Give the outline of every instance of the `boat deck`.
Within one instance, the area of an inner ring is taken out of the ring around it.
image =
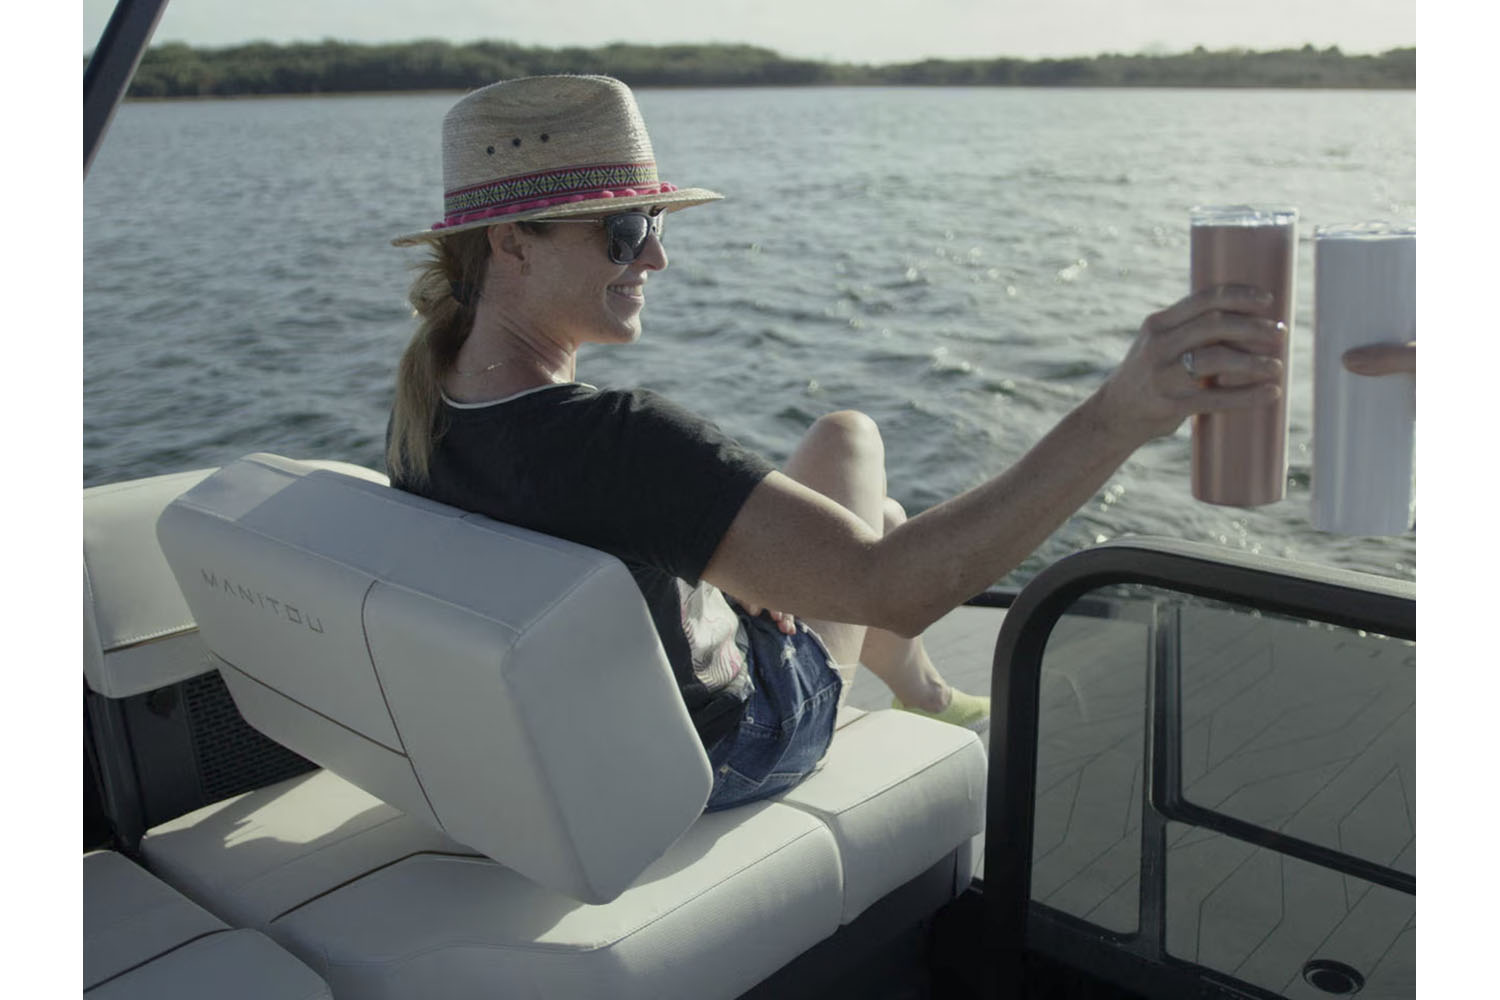
[[[1177,596],[1125,603],[1123,612],[1065,615],[1048,641],[1042,684],[1032,899],[1144,947],[1159,940],[1167,953],[1292,999],[1329,995],[1303,978],[1309,960],[1340,962],[1364,977],[1360,997],[1412,997],[1415,992],[1415,896],[1207,829],[1162,818],[1143,807],[1153,682],[1173,688],[1180,704],[1175,755],[1185,802],[1415,877],[1415,645],[1380,636],[1209,605]],[[963,606],[933,626],[925,638],[934,661],[951,683],[968,692],[987,693],[1003,610]],[[869,671],[859,671],[848,704],[867,710],[890,706],[890,694]],[[1163,887],[1142,889],[1141,872],[1154,837],[1166,863]],[[1173,651],[1177,682],[1152,678],[1165,648]]]

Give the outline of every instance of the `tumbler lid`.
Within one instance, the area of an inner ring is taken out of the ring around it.
[[[1415,223],[1402,223],[1383,221],[1370,221],[1360,223],[1324,225],[1315,228],[1314,239],[1414,239],[1416,234]]]
[[[1191,225],[1198,226],[1281,226],[1293,225],[1297,220],[1297,209],[1292,207],[1237,205],[1196,206],[1191,209]]]

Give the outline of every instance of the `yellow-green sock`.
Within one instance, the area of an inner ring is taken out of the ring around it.
[[[893,708],[981,732],[988,726],[990,715],[990,697],[971,695],[952,687],[949,705],[942,712],[934,713],[903,704],[899,698],[893,698],[892,704]]]

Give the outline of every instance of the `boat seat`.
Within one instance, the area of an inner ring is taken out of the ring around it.
[[[157,525],[161,546],[242,713],[253,726],[326,768],[198,810],[148,831],[141,848],[148,865],[191,897],[232,922],[264,930],[319,971],[338,993],[364,997],[508,995],[736,996],[763,980],[895,890],[922,878],[943,884],[932,909],[967,887],[972,874],[971,841],[983,825],[985,757],[974,734],[905,713],[871,712],[842,728],[820,771],[779,799],[704,816],[710,770],[634,580],[613,557],[363,481],[265,454],[230,464],[170,505]]]
[[[168,502],[210,475],[212,468],[88,488],[83,492],[83,667],[86,684],[94,691],[114,700],[140,694],[199,675],[213,668],[186,603],[150,529]]]
[[[84,995],[94,1000],[165,1000],[197,998],[210,994],[230,1000],[313,1000],[333,997],[327,985],[307,967],[261,933],[253,930],[234,930],[120,854],[110,851],[86,852],[83,863]]]
[[[187,605],[155,538],[154,525],[167,504],[211,474],[214,469],[202,469],[86,488],[83,493],[83,669],[87,687],[110,699],[123,699],[195,677],[214,668]],[[306,463],[317,468],[332,469],[384,483],[386,477],[347,463],[322,461]]]
[[[87,488],[83,492],[82,530],[83,608],[82,619],[86,757],[100,816],[91,846],[104,846],[97,831],[107,824],[114,845],[134,856],[141,835],[149,826],[221,798],[308,770],[310,763],[248,728],[235,710],[156,538],[156,521],[169,503],[215,471],[203,469]],[[308,464],[385,484],[383,475],[347,463],[316,461]]]
[[[321,973],[340,996],[371,998],[560,997],[733,997],[745,991],[839,928],[841,885],[836,841],[828,827],[804,812],[773,802],[705,815],[610,904],[589,905],[538,884],[452,841],[327,771],[318,771],[196,811],[148,832],[142,847],[151,868],[234,923],[258,927]]]

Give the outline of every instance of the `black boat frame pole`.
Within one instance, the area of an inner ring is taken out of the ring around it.
[[[123,97],[168,0],[117,0],[116,7],[84,72],[83,125],[85,176],[118,105]]]

